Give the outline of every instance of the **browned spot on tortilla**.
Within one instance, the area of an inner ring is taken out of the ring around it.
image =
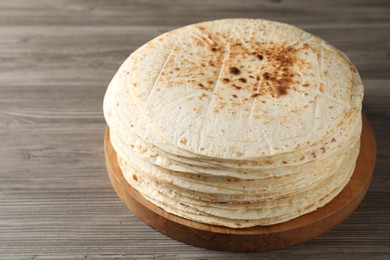
[[[187,139],[183,137],[180,141],[180,143],[185,144],[187,144]]]
[[[265,160],[266,164],[272,165],[274,162],[271,160],[266,160],[266,162]]]
[[[312,152],[311,154],[313,158],[317,158],[317,156],[315,152]]]
[[[323,72],[323,74],[325,77],[329,75],[328,69],[327,71],[326,68]]]
[[[320,148],[323,154],[324,153],[326,152],[326,149],[323,147]]]
[[[336,142],[336,140],[337,139],[333,138],[332,137],[331,142]]]
[[[214,43],[211,47],[211,51],[214,52],[218,51],[219,49],[217,45],[215,44]]]
[[[254,94],[250,96],[254,98],[255,98],[261,94],[259,93],[254,93]]]
[[[132,176],[133,180],[138,181],[138,177],[134,174]]]
[[[305,83],[301,85],[304,87],[308,87],[310,85],[307,83]]]
[[[230,79],[228,78],[224,78],[221,80],[225,83],[231,82],[230,81]]]
[[[239,81],[243,82],[241,83],[246,83],[248,81],[244,78],[239,78]]]
[[[234,94],[232,95],[234,98],[238,98],[238,96]]]
[[[283,164],[287,164],[289,162],[285,161],[282,161]]]
[[[301,161],[305,159],[305,156],[302,156],[300,159]]]
[[[229,68],[230,73],[236,75],[238,75],[242,72],[236,67],[230,67],[230,70]]]
[[[257,57],[259,60],[263,60],[264,57],[262,56],[264,55],[258,54]]]
[[[198,86],[202,89],[206,89],[206,87],[201,83],[199,83]]]
[[[260,77],[258,75],[256,78],[260,83],[257,92],[261,94],[268,94],[276,98],[281,96],[286,95],[294,82],[294,66],[297,62],[297,56],[296,54],[298,50],[291,46],[276,45],[275,43],[270,43],[270,46],[262,51],[263,55],[267,57],[267,65],[266,70],[261,76],[263,77],[263,81],[260,81]]]
[[[236,85],[234,85],[232,86],[238,90],[242,88],[241,87]]]

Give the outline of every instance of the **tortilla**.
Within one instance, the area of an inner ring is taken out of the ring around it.
[[[325,41],[291,25],[266,20],[240,19],[225,19],[186,26],[159,36],[139,48],[121,66],[109,85],[104,100],[104,116],[110,128],[111,143],[118,155],[120,167],[127,181],[149,201],[173,214],[199,222],[238,228],[279,223],[312,211],[324,205],[337,195],[347,183],[354,169],[359,150],[362,125],[361,113],[363,94],[363,86],[357,70],[345,55]]]

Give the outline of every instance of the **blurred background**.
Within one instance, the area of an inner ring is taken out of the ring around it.
[[[0,149],[0,259],[223,259],[227,257],[234,259],[286,258],[293,259],[390,259],[390,160],[390,13],[390,0],[313,1],[305,0],[240,1],[182,0],[109,1],[95,0],[0,0],[0,134],[2,142]],[[188,24],[209,20],[239,17],[269,19],[292,24],[323,38],[347,54],[359,70],[365,86],[364,112],[373,126],[378,141],[378,160],[371,186],[365,200],[354,214],[333,231],[306,244],[282,250],[256,254],[237,254],[209,251],[180,243],[155,231],[132,215],[116,195],[106,175],[103,148],[105,124],[102,112],[102,102],[107,85],[122,62],[137,48],[157,35]]]

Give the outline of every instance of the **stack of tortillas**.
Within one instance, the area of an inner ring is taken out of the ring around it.
[[[353,173],[359,151],[362,124],[361,111],[363,88],[358,72],[345,55],[321,39],[290,25],[263,20],[239,19],[227,19],[191,25],[161,35],[147,43],[130,55],[114,77],[107,91],[104,102],[105,117],[110,129],[110,140],[117,153],[120,167],[127,181],[149,201],[170,213],[198,222],[237,228],[274,224],[286,221],[315,210],[332,200],[345,186]]]

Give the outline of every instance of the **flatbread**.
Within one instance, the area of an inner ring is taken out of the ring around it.
[[[104,116],[110,128],[111,143],[117,153],[120,167],[127,181],[149,201],[171,213],[191,220],[209,224],[238,228],[280,223],[315,210],[333,199],[347,183],[353,172],[359,151],[362,125],[361,113],[363,94],[363,86],[357,70],[345,55],[325,41],[291,25],[259,19],[226,19],[191,25],[160,35],[135,51],[121,66],[108,87],[103,104]]]

